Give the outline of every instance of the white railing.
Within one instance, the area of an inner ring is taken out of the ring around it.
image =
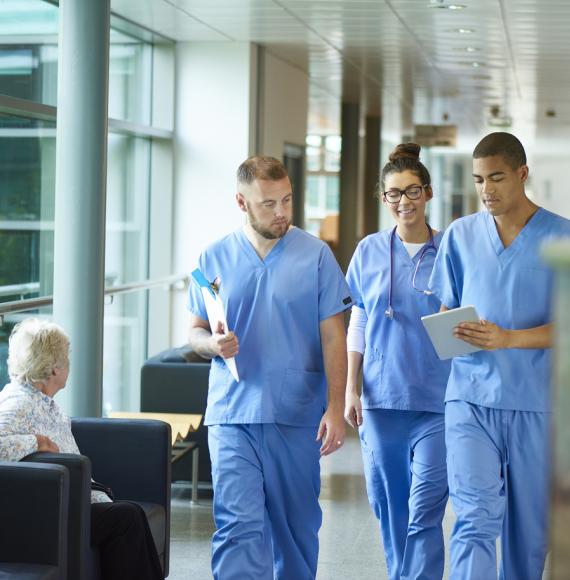
[[[104,295],[112,299],[115,295],[133,292],[162,286],[170,288],[178,288],[187,287],[190,278],[186,275],[174,275],[166,277],[120,285],[105,288]],[[0,324],[3,324],[3,317],[8,314],[33,310],[53,304],[53,296],[45,296],[41,297],[0,303]],[[39,283],[30,283],[10,286],[14,288],[28,286],[37,285],[36,292],[39,287]],[[3,293],[4,295],[16,294],[20,292]],[[11,288],[3,285],[2,289]]]
[[[27,294],[38,292],[40,288],[39,282],[31,282],[29,283],[25,283],[8,285],[0,286],[0,297],[18,295],[22,297]]]

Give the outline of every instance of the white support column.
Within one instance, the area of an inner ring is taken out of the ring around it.
[[[72,348],[70,381],[59,400],[69,414],[79,416],[101,416],[102,401],[105,229],[109,63],[110,0],[91,2],[71,0],[60,0],[60,18],[56,174],[55,236],[54,245],[54,317],[70,336]]]

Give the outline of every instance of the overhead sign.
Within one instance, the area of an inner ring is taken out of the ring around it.
[[[414,127],[415,134],[414,141],[421,146],[425,147],[440,146],[455,146],[457,137],[457,125],[435,125],[421,124]]]

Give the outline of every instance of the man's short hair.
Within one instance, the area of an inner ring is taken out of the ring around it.
[[[475,148],[473,152],[473,158],[477,159],[494,156],[501,156],[512,169],[517,169],[527,163],[526,154],[522,143],[512,134],[505,132],[495,132],[488,135],[481,140]]]
[[[237,179],[238,185],[250,185],[256,180],[278,181],[289,176],[287,170],[281,161],[273,157],[267,156],[252,156],[242,163],[237,170]]]
[[[9,342],[8,370],[11,380],[20,384],[42,382],[47,381],[55,367],[66,368],[69,364],[69,339],[61,327],[54,323],[36,318],[28,318],[17,324],[10,335]]]

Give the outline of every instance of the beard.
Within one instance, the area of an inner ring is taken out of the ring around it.
[[[276,224],[272,226],[268,227],[263,226],[255,217],[252,211],[247,206],[247,215],[250,226],[261,236],[266,239],[271,240],[279,239],[285,236],[292,222],[285,219],[279,222],[279,225]]]

